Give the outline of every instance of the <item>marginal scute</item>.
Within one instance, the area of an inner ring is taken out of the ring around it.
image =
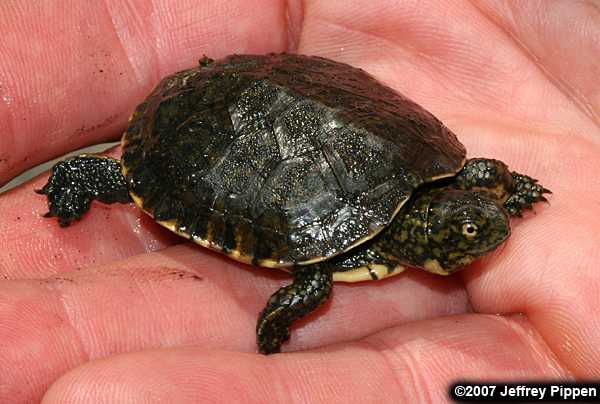
[[[366,266],[359,267],[346,271],[337,271],[333,273],[333,278],[334,282],[339,282],[352,283],[375,280],[379,280],[400,274],[407,268],[401,265],[391,266],[380,264],[373,264]]]
[[[123,170],[132,194],[144,210],[162,224],[202,245],[221,251],[241,261],[279,267],[319,262],[341,254],[375,236],[387,226],[416,187],[440,177],[453,175],[463,166],[465,151],[454,135],[434,117],[419,106],[378,82],[362,70],[322,58],[283,54],[279,55],[234,55],[218,61],[205,61],[197,68],[182,71],[164,79],[137,109],[123,138]]]

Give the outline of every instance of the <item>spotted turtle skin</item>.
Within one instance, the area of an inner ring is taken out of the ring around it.
[[[334,282],[354,282],[387,278],[411,267],[442,275],[450,275],[499,247],[511,234],[509,217],[518,216],[551,193],[529,176],[509,170],[503,161],[485,158],[466,159],[466,151],[455,135],[430,113],[360,69],[320,57],[283,54],[235,55],[216,61],[203,57],[198,66],[164,78],[133,114],[122,138],[121,162],[103,156],[83,155],[55,164],[47,184],[38,192],[47,196],[50,216],[56,217],[64,228],[83,216],[94,200],[105,203],[134,202],[161,225],[182,236],[242,262],[290,271],[293,281],[275,292],[257,318],[256,335],[259,353],[277,353],[289,338],[292,323],[319,308],[331,296]]]

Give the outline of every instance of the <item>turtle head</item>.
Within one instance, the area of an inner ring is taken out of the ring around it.
[[[440,192],[435,192],[429,202],[427,213],[427,227],[426,231],[427,241],[426,255],[422,257],[420,266],[427,271],[442,274],[450,274],[469,264],[476,259],[492,251],[510,236],[510,226],[508,214],[501,204],[489,196],[481,193],[469,191],[449,189],[445,189]]]

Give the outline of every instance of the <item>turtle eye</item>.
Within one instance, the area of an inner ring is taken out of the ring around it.
[[[476,237],[478,233],[478,227],[475,223],[471,222],[467,222],[462,225],[462,234],[468,239],[472,239]]]

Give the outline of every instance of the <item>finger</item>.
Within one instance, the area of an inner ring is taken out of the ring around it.
[[[193,66],[202,54],[218,56],[234,52],[250,52],[283,51],[287,45],[284,2],[276,2],[267,7],[246,0],[197,2],[182,0],[174,1],[160,0],[152,2],[137,0],[126,2],[117,1],[87,2],[73,8],[68,1],[32,2],[5,1],[0,4],[0,20],[7,34],[0,43],[0,120],[3,124],[3,132],[0,138],[0,185],[28,167],[74,149],[118,137],[133,109],[162,76],[174,71]]]
[[[573,101],[574,105],[590,118],[596,125],[600,124],[600,83],[597,78],[600,74],[600,64],[597,59],[600,52],[600,11],[597,3],[585,2],[568,3],[557,1],[523,1],[519,2],[509,1],[486,1],[473,3],[513,37],[517,39],[524,51],[542,67],[546,75],[560,82],[561,89]]]
[[[569,361],[573,373],[582,377],[597,377],[600,373],[600,334],[596,312],[600,302],[597,291],[600,287],[600,277],[597,272],[600,253],[597,247],[600,243],[600,220],[597,214],[597,202],[600,198],[600,188],[595,156],[600,154],[600,146],[586,140],[574,138],[567,142],[561,142],[550,136],[543,136],[544,142],[537,147],[531,142],[531,155],[543,156],[528,162],[526,158],[517,158],[521,165],[530,167],[533,175],[554,192],[549,199],[550,204],[536,207],[537,214],[530,214],[522,220],[514,221],[513,232],[506,245],[490,258],[463,272],[475,310],[486,313],[525,313],[561,361]],[[499,143],[498,151],[501,155],[505,143]]]
[[[47,180],[48,172],[37,178],[5,194],[0,197],[0,246],[0,279],[44,278],[56,274],[92,265],[98,265],[145,252],[157,250],[184,240],[158,225],[148,216],[141,212],[133,203],[106,205],[95,201],[90,211],[84,216],[83,220],[75,222],[67,228],[60,227],[55,219],[43,217],[48,210],[47,197],[33,193],[33,189],[41,189]],[[114,148],[108,155],[115,158],[121,153]]]
[[[448,385],[458,379],[480,379],[482,375],[494,380],[568,378],[569,374],[563,370],[531,326],[521,319],[478,315],[467,315],[428,320],[394,328],[368,337],[358,342],[339,344],[310,353],[284,354],[266,358],[247,354],[208,350],[193,347],[148,351],[112,357],[105,360],[92,362],[69,373],[54,384],[44,397],[43,403],[76,403],[91,400],[98,403],[120,402],[126,397],[138,402],[151,403],[167,400],[180,403],[211,402],[235,402],[242,396],[247,403],[280,402],[342,403],[355,402],[358,396],[362,402],[444,402],[448,400]]]
[[[366,3],[358,1],[338,3],[334,2],[308,2],[304,10],[304,23],[299,44],[300,52],[327,56],[362,68],[429,109],[443,120],[454,117],[468,117],[472,119],[508,121],[532,128],[542,128],[562,133],[578,133],[586,137],[598,129],[573,103],[522,48],[520,43],[510,36],[470,2],[420,1],[417,6],[412,2],[388,1]],[[581,67],[596,63],[596,58],[591,56]],[[461,21],[461,24],[448,24],[448,21]]]
[[[497,266],[464,274],[470,280],[468,289],[476,311],[488,313],[525,313],[561,361],[569,361],[570,371],[581,377],[598,377],[600,373],[600,330],[597,313],[600,302],[597,291],[600,287],[600,278],[597,271],[600,256],[598,252],[600,221],[592,215],[595,202],[581,200],[571,201],[572,196],[563,189],[555,189],[552,198],[552,205],[541,214],[520,223],[517,229],[521,236],[509,241]],[[600,192],[589,193],[591,198],[598,200]],[[574,238],[568,232],[568,228],[577,233]]]
[[[0,199],[0,209],[2,213],[0,224],[0,279],[42,278],[84,267],[102,264],[145,252],[158,250],[170,245],[185,241],[155,223],[150,217],[143,213],[132,203],[124,205],[120,204],[106,205],[94,202],[91,209],[81,221],[77,221],[67,228],[60,227],[55,219],[47,218],[43,216],[48,209],[45,197],[32,193],[33,188],[39,189],[46,182],[46,174],[25,186],[12,191]]]
[[[21,392],[29,397],[45,388],[67,369],[91,359],[149,348],[196,344],[204,347],[256,352],[255,327],[257,316],[271,294],[278,288],[290,282],[290,277],[268,270],[239,265],[216,254],[201,253],[200,248],[192,245],[177,245],[158,252],[141,255],[93,269],[71,273],[40,281],[8,281],[0,284],[0,357],[3,385],[13,388],[4,397]],[[451,279],[434,278],[415,270],[398,279],[358,285],[336,285],[332,301],[318,312],[297,324],[286,350],[296,350],[355,339],[399,323],[437,316],[469,311],[465,291]]]

